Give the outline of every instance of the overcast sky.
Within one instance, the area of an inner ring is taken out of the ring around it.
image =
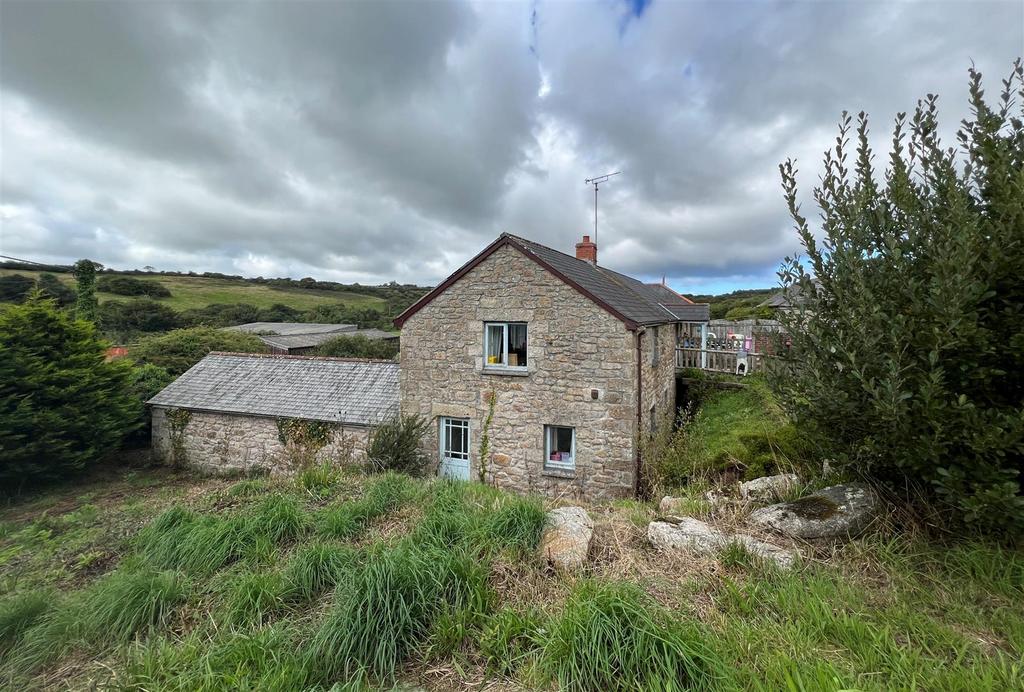
[[[948,135],[966,112],[966,72],[971,60],[983,71],[991,95],[1024,49],[1024,2],[599,2],[473,3],[453,2],[299,3],[0,2],[0,168],[0,254],[64,263],[85,256],[110,265],[356,281],[437,283],[504,230],[568,251],[592,227],[593,195],[583,178],[621,169],[600,193],[599,262],[692,293],[774,285],[779,260],[798,248],[781,196],[777,165],[787,157],[799,158],[802,186],[810,192],[842,109],[873,115],[875,144],[884,152],[893,116],[930,91],[938,93]]]

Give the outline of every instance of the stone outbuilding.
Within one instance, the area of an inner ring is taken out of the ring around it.
[[[327,458],[342,464],[362,460],[371,428],[398,411],[398,363],[391,361],[212,352],[151,399],[153,452],[157,458],[174,465],[187,466],[210,472],[289,472],[302,465]]]
[[[585,235],[572,256],[510,234],[504,234],[395,320],[401,331],[400,403],[403,413],[425,415],[432,423],[428,446],[437,457],[441,474],[459,478],[481,478],[512,490],[594,498],[633,496],[642,472],[641,441],[659,422],[674,415],[676,407],[676,346],[683,328],[708,321],[709,305],[695,304],[662,284],[648,284],[598,265],[596,245]]]

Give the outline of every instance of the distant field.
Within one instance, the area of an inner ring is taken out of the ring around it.
[[[381,298],[350,292],[308,289],[276,288],[264,285],[252,284],[237,280],[186,276],[153,276],[124,274],[133,278],[160,283],[171,291],[172,296],[158,301],[178,310],[200,308],[213,304],[245,303],[261,308],[266,308],[279,303],[300,310],[307,310],[322,304],[343,303],[352,307],[378,308],[383,311],[386,307],[386,301]],[[112,300],[131,300],[132,297],[100,292],[96,294],[100,302]],[[21,274],[35,278],[40,272],[9,269],[0,269],[0,275]],[[61,281],[73,286],[75,281],[70,274],[56,274]],[[104,274],[101,276],[119,276],[119,274]]]

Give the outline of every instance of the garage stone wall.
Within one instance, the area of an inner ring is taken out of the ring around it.
[[[595,499],[631,496],[634,492],[635,442],[637,415],[637,350],[635,336],[622,322],[514,248],[506,245],[493,253],[413,315],[403,324],[400,375],[400,403],[403,414],[421,414],[431,421],[427,450],[435,460],[439,457],[438,428],[441,415],[470,419],[470,477],[479,478],[481,439],[491,394],[495,397],[494,414],[489,430],[489,453],[485,463],[485,481],[510,490]],[[527,322],[528,367],[525,374],[495,374],[484,370],[484,321]],[[572,426],[576,433],[575,473],[556,472],[544,469],[544,425]]]
[[[202,472],[214,474],[257,474],[286,475],[295,472],[296,449],[282,442],[277,418],[152,407],[152,446],[154,458],[171,465],[177,463]],[[361,464],[364,460],[370,428],[363,426],[343,426],[339,424],[327,443],[315,454],[314,461],[331,461],[341,464]]]

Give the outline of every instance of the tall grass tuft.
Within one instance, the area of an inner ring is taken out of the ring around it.
[[[281,610],[284,605],[285,583],[280,574],[276,572],[260,571],[246,571],[234,577],[227,585],[227,603],[224,613],[224,623],[231,625],[251,625],[264,623],[269,616]]]
[[[180,507],[174,507],[166,511],[140,532],[136,539],[137,552],[146,562],[156,567],[179,569],[199,575],[210,574],[241,555],[245,547],[251,544],[251,528],[243,517],[220,518],[200,515]]]
[[[545,619],[539,611],[533,610],[520,611],[505,607],[488,621],[481,635],[479,648],[489,670],[508,677],[514,676],[518,669],[529,659],[538,659],[543,645],[542,635]]]
[[[669,617],[636,586],[628,583],[603,583],[584,581],[579,584],[570,596],[560,617],[554,620],[543,650],[542,669],[556,680],[560,689],[586,691],[712,689],[723,670],[721,660],[704,642],[704,633],[697,623]]]
[[[375,552],[355,574],[352,580],[338,590],[334,608],[310,644],[310,656],[307,666],[316,684],[368,674],[382,681],[392,681],[397,668],[413,650],[425,643],[438,616],[450,609],[475,608],[483,612],[489,601],[486,567],[467,554],[429,550],[405,542],[395,547]]]
[[[266,536],[274,542],[296,539],[307,527],[307,516],[299,504],[294,498],[278,494],[267,498],[258,505],[251,519],[256,524],[250,527],[252,531]]]
[[[355,568],[359,553],[349,548],[325,544],[313,544],[302,549],[290,559],[283,572],[286,600],[298,602],[308,602],[324,592],[334,588],[339,582]]]
[[[416,492],[416,486],[409,477],[393,472],[389,472],[381,475],[368,485],[363,497],[328,509],[321,515],[319,523],[319,533],[332,538],[349,539],[360,535],[374,519],[398,510],[412,499]]]
[[[0,655],[18,641],[23,633],[47,611],[54,599],[54,594],[37,590],[18,594],[7,599],[0,605]]]
[[[284,690],[303,689],[304,674],[296,633],[285,623],[280,622],[255,631],[228,631],[210,639],[203,630],[194,630],[181,640],[162,638],[134,644],[128,651],[124,668],[120,675],[117,688],[131,690],[162,690],[166,692],[218,692],[222,690]]]
[[[105,650],[112,646],[126,643],[139,633],[163,626],[169,619],[175,606],[184,599],[185,589],[177,573],[142,569],[138,571],[118,570],[81,592],[59,607],[52,608],[24,633],[21,643],[12,653],[12,659],[20,670],[27,672],[60,658],[77,645]]]
[[[533,553],[539,544],[546,520],[546,514],[540,499],[509,496],[488,518],[486,531],[489,542],[494,545],[514,550],[522,555]]]

